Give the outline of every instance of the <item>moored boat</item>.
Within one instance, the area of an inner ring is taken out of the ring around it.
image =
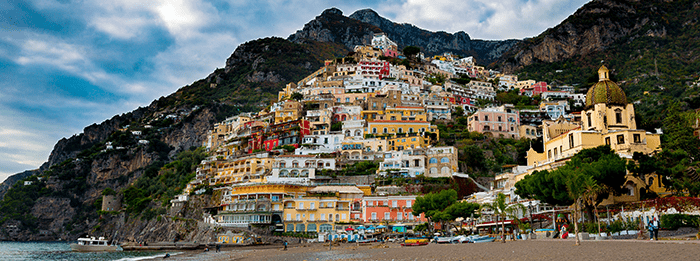
[[[79,238],[77,243],[70,244],[72,250],[80,252],[95,252],[112,251],[116,251],[120,250],[119,246],[114,244],[108,244],[108,240],[103,237],[96,238],[94,237],[86,237],[84,238]]]
[[[429,238],[408,238],[400,245],[405,246],[416,246],[427,245],[429,242]]]

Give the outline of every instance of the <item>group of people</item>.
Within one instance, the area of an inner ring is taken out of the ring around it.
[[[652,219],[648,221],[647,228],[649,230],[650,236],[650,240],[658,240],[659,222],[656,217],[653,217]]]

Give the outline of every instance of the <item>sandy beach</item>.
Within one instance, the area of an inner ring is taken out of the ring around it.
[[[553,240],[508,241],[504,244],[499,242],[472,244],[432,244],[425,246],[403,247],[396,243],[364,245],[358,247],[354,244],[342,244],[331,249],[318,243],[311,244],[290,246],[287,251],[281,251],[282,246],[267,246],[226,249],[218,253],[211,251],[207,252],[191,251],[171,257],[170,260],[264,260],[268,261],[279,260],[432,260],[565,260],[569,261],[578,260],[693,260],[700,256],[700,241],[663,240],[659,241],[621,240],[583,241],[580,246],[575,246],[573,240]]]

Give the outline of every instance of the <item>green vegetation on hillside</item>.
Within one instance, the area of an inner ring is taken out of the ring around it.
[[[194,178],[196,168],[199,164],[206,156],[203,147],[180,152],[177,156],[175,160],[167,164],[160,161],[155,162],[146,168],[143,175],[133,184],[122,191],[124,198],[124,202],[127,206],[126,211],[129,213],[153,212],[149,208],[151,201],[159,201],[161,206],[166,206],[169,202],[172,199],[184,189],[188,182]]]

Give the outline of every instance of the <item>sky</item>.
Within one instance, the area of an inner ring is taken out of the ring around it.
[[[336,7],[348,16],[357,10],[371,8],[384,17],[398,23],[409,23],[430,31],[467,32],[472,39],[519,39],[536,36],[548,28],[555,26],[588,1],[581,0],[457,0],[384,0],[380,1],[250,0],[95,0],[11,0],[0,2],[0,181],[4,181],[9,175],[36,168],[46,161],[57,141],[81,133],[84,127],[149,104],[153,100],[171,93],[183,86],[205,77],[215,69],[224,67],[225,61],[239,44],[262,37],[276,36],[286,38],[327,8]]]

